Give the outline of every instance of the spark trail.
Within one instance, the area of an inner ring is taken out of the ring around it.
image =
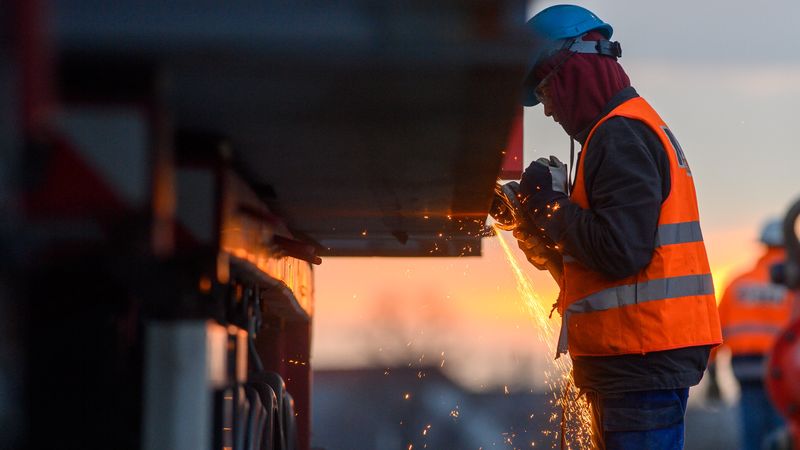
[[[572,365],[569,358],[562,357],[553,361],[553,371],[545,371],[546,382],[553,395],[551,402],[555,402],[562,407],[563,416],[555,415],[551,416],[550,421],[558,424],[561,431],[560,439],[564,449],[586,449],[591,447],[591,418],[587,402],[584,396],[579,396],[572,377]],[[525,308],[536,327],[538,339],[545,345],[551,355],[556,355],[556,347],[560,324],[558,320],[550,320],[550,307],[536,293],[530,280],[523,271],[499,228],[495,227],[497,239],[505,255],[516,281],[516,287]]]

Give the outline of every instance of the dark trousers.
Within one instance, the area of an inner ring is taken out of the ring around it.
[[[593,447],[600,450],[681,450],[684,444],[684,417],[689,388],[670,390],[654,390],[604,395],[594,391],[586,392],[592,415]]]
[[[767,396],[762,380],[740,381],[741,394],[740,403],[740,415],[742,435],[742,450],[758,450],[762,448],[765,437],[781,428],[784,424],[782,419],[772,405]]]

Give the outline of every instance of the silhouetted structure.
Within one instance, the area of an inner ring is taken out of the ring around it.
[[[446,377],[437,367],[419,368],[375,368],[348,370],[326,370],[314,372],[312,403],[314,404],[312,442],[316,447],[328,450],[387,449],[410,448],[451,449],[474,448],[529,448],[534,441],[537,447],[550,448],[557,440],[558,421],[550,422],[550,416],[560,410],[549,403],[553,396],[545,393],[508,393],[503,392],[475,393],[465,390]]]

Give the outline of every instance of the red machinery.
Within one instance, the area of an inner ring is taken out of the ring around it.
[[[800,317],[795,309],[795,319],[779,337],[772,350],[768,363],[766,383],[771,398],[778,411],[786,418],[793,448],[797,448],[800,442]],[[788,210],[784,223],[783,230],[786,243],[787,257],[786,263],[773,272],[774,281],[784,284],[798,295],[800,286],[800,244],[796,230],[796,223],[800,213],[800,200]],[[796,298],[796,307],[800,304],[800,298]]]

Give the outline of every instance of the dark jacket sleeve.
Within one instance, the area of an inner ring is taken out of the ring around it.
[[[561,208],[545,226],[546,233],[561,246],[563,252],[573,257],[591,269],[604,273],[613,278],[622,278],[635,274],[650,262],[655,245],[655,237],[661,206],[669,191],[669,161],[658,138],[643,122],[616,116],[602,124],[596,131],[587,150],[583,152],[584,162],[584,181],[590,208],[585,210],[571,202],[564,202]]]

